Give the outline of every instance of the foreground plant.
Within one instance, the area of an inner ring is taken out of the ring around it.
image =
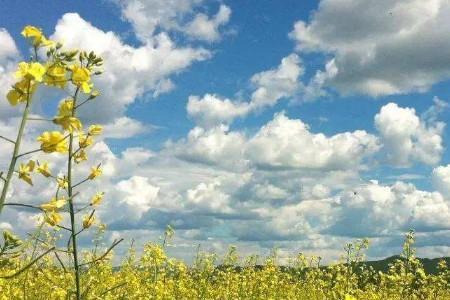
[[[12,106],[20,104],[26,105],[23,110],[18,132],[15,140],[1,136],[2,139],[14,145],[13,151],[8,169],[5,176],[3,176],[4,172],[0,172],[0,177],[3,181],[3,185],[0,198],[0,214],[1,214],[14,171],[18,160],[21,156],[19,152],[21,148],[22,139],[30,111],[33,96],[40,85],[50,83],[47,79],[43,79],[47,71],[46,67],[40,63],[37,53],[38,49],[54,45],[54,43],[46,38],[40,30],[32,26],[27,26],[22,30],[22,35],[30,40],[33,46],[34,54],[28,62],[20,62],[16,71],[15,76],[18,80],[7,94],[7,99]]]
[[[44,254],[54,251],[61,266],[66,270],[73,270],[74,280],[73,292],[78,300],[82,298],[83,289],[80,277],[80,268],[89,269],[91,265],[105,257],[121,240],[117,241],[102,255],[92,258],[92,261],[80,262],[80,254],[77,242],[79,235],[99,222],[95,214],[95,208],[103,201],[104,192],[97,192],[88,202],[74,199],[82,196],[81,187],[86,183],[102,175],[101,163],[97,163],[77,181],[80,176],[74,176],[75,166],[88,160],[87,152],[94,142],[94,138],[102,133],[102,126],[93,124],[85,128],[78,116],[77,111],[100,94],[94,89],[92,78],[103,73],[100,69],[104,61],[94,53],[76,50],[63,50],[62,44],[48,40],[38,27],[26,26],[21,33],[29,39],[33,47],[33,56],[29,62],[20,62],[15,75],[18,81],[7,95],[7,99],[12,106],[20,104],[25,105],[16,140],[14,141],[6,137],[1,137],[14,145],[11,161],[5,178],[1,172],[1,177],[4,182],[0,202],[0,213],[4,206],[19,206],[37,209],[43,213],[41,227],[45,225],[53,229],[54,235],[60,231],[68,238],[67,249],[62,249],[56,246],[55,239],[44,241],[38,237],[33,237],[35,240],[33,253],[36,248],[36,243],[42,243],[46,250]],[[53,197],[45,202],[37,205],[4,201],[15,172],[23,184],[32,185],[35,171],[53,183],[56,189]],[[63,89],[69,96],[60,101],[55,117],[50,120],[42,118],[29,118],[33,96],[40,85]],[[24,137],[25,127],[28,120],[49,121],[58,128],[45,131],[37,137],[40,148],[20,153],[21,144]],[[49,162],[30,159],[28,156],[35,153],[58,154],[66,157],[66,165],[65,172],[61,172],[57,175],[51,171]],[[46,53],[46,59],[39,62],[41,49]],[[12,238],[5,238],[5,245],[10,246]],[[68,260],[72,265],[67,269],[64,265]],[[66,255],[70,255],[72,259],[60,259]],[[13,275],[3,275],[7,279]],[[64,218],[67,213],[70,219]],[[69,291],[68,297],[73,291]],[[1,251],[0,255],[5,256]]]

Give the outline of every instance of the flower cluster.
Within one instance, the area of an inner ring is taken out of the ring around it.
[[[38,209],[43,212],[42,223],[42,228],[56,232],[63,230],[68,238],[67,248],[64,253],[70,254],[74,272],[74,282],[76,299],[81,299],[80,272],[80,264],[78,257],[77,238],[80,233],[98,223],[94,207],[98,206],[103,200],[104,192],[99,192],[92,196],[90,200],[77,199],[84,196],[79,188],[86,182],[97,178],[102,175],[101,164],[95,164],[89,173],[84,175],[85,179],[78,182],[74,182],[75,165],[88,160],[87,150],[95,143],[95,138],[102,134],[102,126],[98,124],[91,124],[85,127],[80,117],[77,113],[80,107],[87,104],[97,98],[101,93],[95,89],[94,83],[95,77],[102,74],[103,59],[92,52],[65,49],[61,43],[49,40],[38,27],[27,26],[22,30],[22,35],[27,38],[32,46],[34,54],[29,61],[18,62],[17,70],[14,75],[17,80],[7,94],[7,101],[13,106],[24,104],[22,117],[16,141],[3,137],[14,145],[11,161],[7,172],[0,172],[0,178],[4,181],[0,201],[0,213],[5,205],[19,205]],[[33,98],[37,88],[58,88],[71,96],[61,99],[53,119],[37,118],[41,121],[50,121],[51,128],[41,133],[36,139],[40,148],[20,154],[21,141],[26,131],[25,127],[28,121],[36,118],[29,118]],[[33,173],[38,173],[55,186],[55,194],[50,200],[36,205],[16,203],[5,203],[7,192],[14,173],[21,180],[32,186],[34,181]],[[21,160],[25,157],[38,152],[45,154],[61,155],[67,159],[66,163],[61,165],[57,164],[57,168],[66,168],[58,171],[56,176],[50,169],[50,162],[31,159]],[[5,232],[9,245],[13,239],[13,235]],[[78,213],[90,210],[84,217],[78,219]],[[55,255],[63,249],[49,249],[56,251]],[[36,237],[35,243],[43,242]],[[0,285],[0,300],[2,294]],[[64,218],[67,214],[71,218]]]

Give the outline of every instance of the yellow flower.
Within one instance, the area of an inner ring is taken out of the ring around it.
[[[345,296],[345,300],[356,300],[358,299],[353,296],[346,294]]]
[[[102,175],[102,171],[100,167],[101,166],[96,166],[98,167],[93,167],[91,168],[91,172],[88,177],[88,179],[92,180],[101,175]]]
[[[35,165],[35,162],[32,160],[30,160],[27,164],[23,164],[23,163],[20,164],[18,174],[19,172],[19,179],[21,179],[28,183],[28,184],[33,185],[30,172],[31,173],[34,169]]]
[[[63,197],[60,199],[56,199],[54,196],[50,201],[50,202],[43,204],[40,206],[44,211],[48,212],[55,211],[55,212],[59,209],[65,206],[67,202],[67,200]]]
[[[102,133],[103,129],[101,125],[95,124],[90,126],[88,132],[89,134],[95,136],[93,135],[98,135]]]
[[[60,214],[54,211],[50,211],[52,212],[46,213],[44,218],[45,222],[51,226],[55,226],[61,222],[62,218]]]
[[[58,110],[58,116],[64,117],[65,116],[72,116],[74,104],[74,101],[71,99],[64,99],[59,103]]]
[[[91,227],[91,226],[95,221],[95,217],[92,213],[91,215],[85,215],[83,218],[83,228],[86,229],[90,227]]]
[[[15,76],[18,78],[24,78],[30,80],[34,80],[40,82],[42,81],[43,76],[46,72],[46,68],[44,66],[37,62],[28,63],[26,62],[20,62],[18,66],[18,70],[16,71]]]
[[[79,141],[79,147],[82,148],[86,148],[91,145],[92,145],[93,141],[93,139],[90,135],[86,135],[80,132],[79,137],[78,135]]]
[[[98,205],[103,201],[104,193],[105,192],[97,192],[91,199],[91,205],[94,206]]]
[[[27,26],[25,26],[21,33],[24,37],[29,38],[31,37],[36,38],[36,37],[39,38],[43,35],[41,30],[33,26],[29,25]]]
[[[84,93],[90,93],[93,85],[90,82],[91,78],[90,77],[90,70],[84,67],[80,67],[75,65],[71,66],[72,76],[71,80],[74,84],[82,89]]]
[[[46,177],[50,177],[51,175],[51,173],[47,162],[45,162],[43,163],[38,165],[37,170],[40,173],[44,176]]]
[[[57,152],[62,153],[66,153],[68,150],[68,145],[67,141],[62,133],[58,131],[53,131],[51,132],[45,132],[39,136],[37,140],[42,143],[41,144],[41,148],[44,152],[48,153]]]
[[[14,106],[21,102],[26,102],[30,95],[34,92],[36,88],[36,84],[26,79],[24,79],[14,84],[14,85],[10,91],[8,92],[7,97],[8,100],[11,105]]]
[[[90,98],[93,99],[99,96],[100,94],[101,93],[97,90],[95,90],[91,93]]]
[[[72,133],[74,131],[80,131],[82,128],[82,124],[80,120],[78,118],[74,117],[62,117],[58,116],[54,118],[53,122],[56,124],[61,125],[62,128]]]
[[[60,125],[66,130],[70,132],[76,131],[80,131],[82,129],[82,125],[81,121],[77,118],[73,116],[74,101],[70,99],[65,99],[60,102],[58,109],[58,114],[53,120],[54,123]]]
[[[77,152],[74,156],[74,159],[75,163],[79,163],[83,161],[86,161],[87,160],[87,156],[85,151],[82,148],[81,150]]]
[[[63,66],[53,65],[48,68],[45,78],[44,76],[44,83],[51,86],[56,86],[62,88],[64,88],[67,82],[67,80],[65,76],[66,74],[66,70]]]
[[[29,38],[32,42],[33,46],[37,47],[42,45],[43,46],[50,46],[54,44],[55,43],[51,41],[46,38],[43,34],[41,30],[33,26],[27,25],[29,26],[25,26],[21,33],[24,37]]]
[[[30,172],[34,171],[35,166],[36,164],[34,160],[29,160],[28,164],[27,162],[27,167],[29,168]]]
[[[57,179],[58,186],[63,189],[67,189],[68,187],[68,182],[66,178],[64,176],[63,178],[59,177]]]

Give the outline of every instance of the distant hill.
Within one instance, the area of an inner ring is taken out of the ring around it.
[[[444,259],[449,266],[450,264],[450,257],[443,257],[441,258],[435,258],[431,259],[427,258],[418,258],[422,263],[427,274],[436,274],[438,271],[437,266],[439,261],[443,259],[443,261]],[[376,261],[368,261],[363,264],[365,264],[374,268],[374,270],[378,271],[387,272],[389,268],[389,264],[393,263],[395,260],[400,259],[400,256],[392,256],[385,259]]]

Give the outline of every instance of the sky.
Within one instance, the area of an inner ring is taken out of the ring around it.
[[[176,234],[169,252],[190,261],[199,244],[205,250],[223,253],[229,245],[236,245],[242,254],[266,254],[276,247],[283,258],[298,252],[320,255],[329,261],[339,258],[345,243],[359,238],[370,237],[369,259],[376,259],[399,253],[405,231],[416,230],[418,254],[426,257],[448,256],[450,243],[450,159],[448,123],[450,80],[450,3],[445,0],[383,0],[259,1],[193,0],[4,1],[0,2],[0,94],[5,95],[14,81],[12,75],[18,62],[30,56],[28,45],[19,33],[28,24],[40,27],[51,39],[61,41],[66,49],[79,48],[93,50],[105,59],[104,74],[94,81],[102,95],[87,109],[81,109],[83,123],[104,123],[106,133],[94,146],[87,166],[80,167],[79,177],[91,166],[101,161],[105,171],[102,179],[83,189],[79,200],[81,204],[97,191],[105,191],[105,203],[97,212],[107,226],[106,241],[122,236],[141,245],[149,241],[157,241],[168,224],[175,228]],[[55,188],[37,177],[34,188],[14,180],[10,198],[33,204],[44,203]],[[34,229],[36,213],[29,210],[6,208],[0,219],[0,228],[13,229],[23,236]],[[33,104],[33,114],[50,118],[63,94],[42,88]],[[6,100],[0,102],[0,134],[13,136],[21,109],[10,108]],[[31,123],[27,129],[25,148],[35,149],[35,139],[47,124]],[[1,144],[0,168],[4,170],[10,155],[10,146]],[[54,170],[62,170],[62,157],[40,155],[38,159],[49,159]],[[89,247],[91,235],[81,239],[82,246]],[[127,245],[116,251],[123,255]]]

